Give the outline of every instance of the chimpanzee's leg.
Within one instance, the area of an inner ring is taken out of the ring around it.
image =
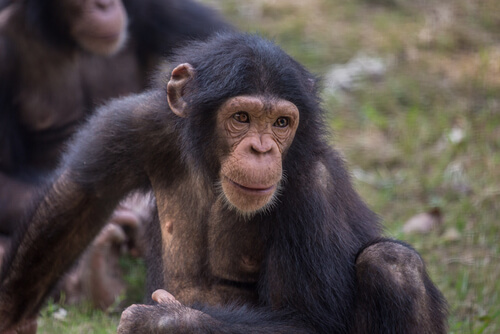
[[[356,262],[357,284],[356,309],[353,333],[383,333],[430,334],[447,333],[447,308],[445,300],[439,291],[433,284],[427,275],[423,261],[417,252],[410,247],[400,242],[389,240],[380,240],[363,249],[358,256]]]

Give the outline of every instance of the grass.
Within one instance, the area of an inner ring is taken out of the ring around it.
[[[115,333],[119,322],[121,312],[123,308],[134,303],[141,303],[144,297],[145,281],[145,265],[142,259],[125,256],[120,259],[120,265],[124,273],[124,278],[127,284],[128,288],[124,295],[113,305],[106,311],[97,310],[88,303],[83,303],[76,305],[62,305],[49,301],[48,304],[42,311],[38,321],[38,333],[42,333],[53,334],[57,333],[72,334],[94,334]]]
[[[344,63],[361,52],[387,60],[390,65],[386,73],[375,80],[365,78],[356,89],[340,94],[323,96],[333,133],[333,143],[344,155],[353,173],[356,187],[368,204],[384,219],[388,235],[408,241],[422,254],[432,278],[443,292],[450,306],[450,333],[500,333],[500,229],[498,219],[500,208],[500,49],[498,45],[500,29],[500,3],[495,0],[416,1],[394,0],[312,0],[254,1],[232,0],[204,1],[218,8],[242,30],[259,32],[277,41],[284,49],[318,75],[326,73],[331,65]],[[116,314],[104,314],[83,306],[71,308],[65,321],[53,320],[53,312],[58,306],[51,304],[43,312],[41,333],[85,333],[114,332],[119,318]],[[406,235],[401,232],[404,222],[413,215],[437,207],[443,212],[443,224],[438,230],[426,235]],[[140,270],[133,266],[129,266],[131,273]]]

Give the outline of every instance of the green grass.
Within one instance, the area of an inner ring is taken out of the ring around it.
[[[44,309],[38,322],[38,333],[53,333],[76,334],[98,334],[115,333],[119,318],[119,313],[108,313],[96,310],[87,305],[69,306],[60,306],[49,302],[49,305]],[[56,316],[61,313],[61,309],[67,312],[67,316],[62,320]]]
[[[62,305],[49,301],[48,305],[42,310],[41,315],[38,321],[38,333],[85,334],[94,334],[115,333],[119,322],[121,311],[126,307],[134,303],[141,303],[144,297],[145,281],[145,265],[143,260],[127,256],[120,259],[120,265],[124,273],[124,278],[127,284],[128,288],[122,297],[106,311],[97,310],[88,303],[84,303],[76,305]]]
[[[384,219],[388,235],[410,242],[422,255],[432,278],[443,292],[450,306],[450,333],[500,333],[500,225],[498,221],[500,210],[500,52],[496,46],[500,29],[500,3],[495,0],[418,1],[390,0],[369,1],[313,0],[309,1],[291,0],[281,1],[205,0],[209,4],[216,6],[242,30],[259,32],[275,40],[287,51],[317,74],[325,73],[331,64],[346,62],[360,52],[390,60],[391,67],[381,79],[364,81],[358,89],[339,96],[324,96],[324,103],[334,135],[333,143],[344,155],[350,168],[362,177],[354,178],[355,186],[370,206]],[[53,320],[54,304],[43,310],[41,333],[87,333],[114,332],[120,316],[94,311],[84,306],[68,308],[69,314],[64,322]],[[438,206],[444,216],[443,226],[437,231],[427,235],[403,235],[401,228],[408,217]],[[461,131],[463,138],[456,142],[449,139],[453,131]],[[449,230],[457,230],[458,238],[445,238]],[[141,288],[139,280],[131,286]]]

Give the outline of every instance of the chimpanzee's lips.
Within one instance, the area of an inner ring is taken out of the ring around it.
[[[276,185],[266,186],[256,185],[248,186],[244,186],[228,178],[226,178],[232,185],[246,192],[249,192],[254,194],[265,195],[266,195],[275,191]]]
[[[119,39],[120,38],[120,34],[110,34],[104,35],[104,34],[102,35],[96,35],[92,36],[93,38],[105,41],[114,41]]]
[[[82,33],[87,37],[96,40],[109,41],[119,40],[122,35],[119,31],[118,33],[99,32],[95,32],[91,33]]]

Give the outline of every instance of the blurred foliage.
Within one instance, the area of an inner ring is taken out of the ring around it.
[[[389,64],[384,75],[374,78],[364,78],[355,88],[333,94],[324,94],[324,106],[334,134],[332,142],[344,155],[353,174],[356,187],[371,207],[384,219],[388,235],[408,241],[423,255],[432,278],[443,292],[450,305],[450,333],[500,333],[500,226],[497,220],[500,208],[500,3],[496,0],[358,0],[352,1],[330,0],[207,0],[202,1],[219,9],[231,22],[244,31],[257,32],[276,41],[282,48],[319,75],[327,74],[333,64],[344,64],[360,53],[383,59]],[[436,207],[442,211],[444,222],[440,228],[427,235],[403,235],[402,230],[403,223],[412,216]],[[79,333],[88,332],[88,326],[104,326],[99,315],[89,317],[84,308]],[[108,332],[113,332],[118,318],[110,317]],[[50,305],[43,315],[45,323],[50,312]],[[456,232],[452,238],[450,231]]]

